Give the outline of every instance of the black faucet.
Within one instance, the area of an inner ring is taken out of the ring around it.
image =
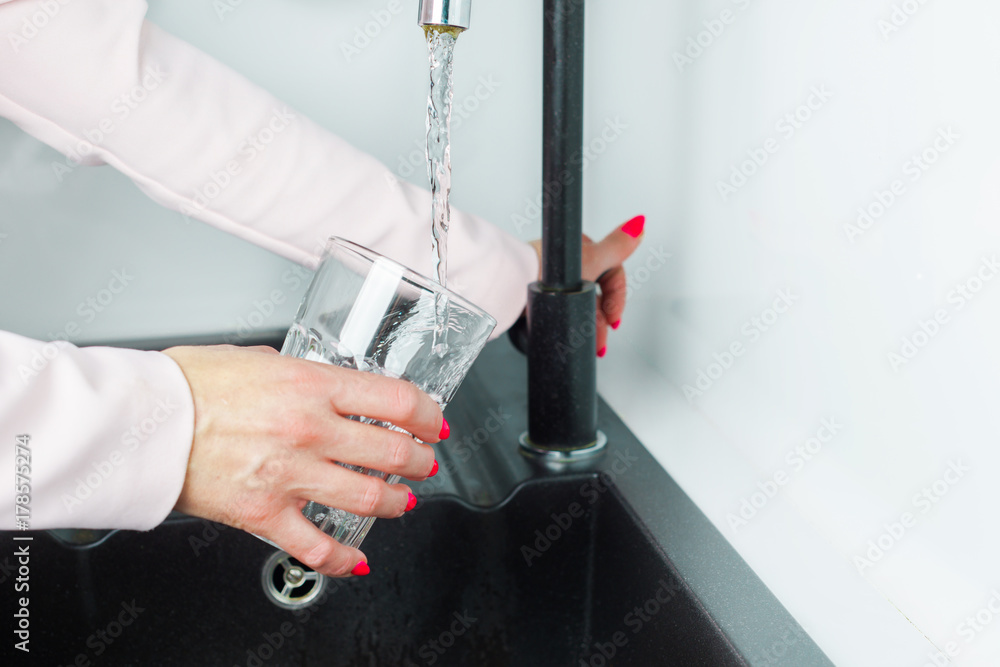
[[[529,431],[521,443],[532,449],[558,458],[578,455],[599,449],[597,425],[596,362],[596,285],[582,279],[582,177],[584,54],[584,0],[545,0],[543,48],[543,196],[542,279],[529,287],[527,315],[529,400]]]

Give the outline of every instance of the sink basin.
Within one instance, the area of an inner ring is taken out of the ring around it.
[[[503,340],[489,345],[448,411],[453,436],[438,448],[441,473],[414,488],[421,503],[401,520],[377,520],[363,545],[373,571],[366,577],[330,581],[310,606],[292,610],[277,606],[263,589],[262,568],[275,549],[244,532],[176,514],[150,533],[120,531],[89,547],[71,546],[45,532],[32,532],[31,615],[32,656],[39,664],[194,665],[538,666],[671,665],[827,665],[832,664],[695,506],[604,403],[599,422],[609,442],[605,455],[571,469],[556,469],[520,454],[516,442],[526,423],[523,359]]]
[[[37,533],[31,559],[37,564],[31,592],[35,614],[32,641],[48,664],[70,664],[79,653],[114,664],[215,665],[555,665],[598,664],[602,649],[620,664],[742,664],[729,643],[717,640],[715,626],[653,546],[639,535],[627,509],[612,492],[596,492],[595,478],[576,477],[552,483],[525,483],[502,506],[483,510],[453,499],[431,498],[405,521],[377,521],[364,545],[373,570],[367,577],[331,582],[313,606],[293,612],[279,608],[265,598],[260,569],[273,549],[250,535],[195,519],[172,520],[149,533],[118,532],[95,549],[71,550]],[[110,636],[125,607],[136,610],[118,638]],[[96,650],[106,641],[87,638],[102,628],[110,641],[99,657]],[[579,494],[582,486],[600,494],[592,505]]]

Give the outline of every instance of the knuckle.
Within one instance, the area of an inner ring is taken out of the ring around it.
[[[366,477],[361,492],[359,502],[360,514],[367,516],[373,516],[383,500],[385,493],[385,483],[373,477]]]
[[[412,442],[409,438],[394,432],[389,432],[387,462],[389,467],[395,469],[399,469],[403,468],[412,461]]]
[[[415,417],[419,411],[419,399],[418,390],[412,385],[404,381],[397,381],[394,386],[392,399],[393,403],[394,412],[399,420],[408,421]]]
[[[602,292],[607,293],[613,293],[625,289],[627,282],[627,277],[623,271],[612,271],[605,275],[600,282]]]
[[[283,356],[279,356],[274,359],[268,359],[267,363],[279,365],[286,375],[287,379],[301,386],[301,391],[321,391],[328,394],[331,387],[335,388],[344,382],[340,372],[346,370],[341,368],[309,359]]]
[[[300,446],[313,444],[321,440],[324,430],[323,426],[315,416],[306,414],[302,414],[289,417],[284,425],[287,434],[290,438],[293,445]]]
[[[351,576],[353,567],[357,564],[360,558],[356,558],[350,550],[343,550],[339,549],[332,554],[325,572],[328,576],[337,577],[346,577]]]
[[[315,570],[322,569],[325,564],[335,555],[336,543],[332,540],[324,540],[300,556],[299,559],[303,564]]]
[[[622,308],[624,304],[624,299],[616,295],[606,298],[603,302],[603,311],[613,313]]]

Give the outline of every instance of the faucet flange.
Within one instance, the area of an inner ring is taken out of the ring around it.
[[[550,470],[560,471],[573,469],[574,464],[588,463],[605,450],[608,441],[606,435],[601,431],[597,429],[595,442],[590,446],[577,449],[570,449],[566,450],[549,447],[538,447],[531,440],[528,432],[523,432],[519,437],[518,441],[522,454],[538,461]]]

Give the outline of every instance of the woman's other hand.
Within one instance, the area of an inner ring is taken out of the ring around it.
[[[645,216],[639,215],[617,228],[600,241],[595,242],[587,236],[583,235],[582,260],[582,279],[597,282],[600,287],[601,294],[598,298],[597,311],[596,352],[599,357],[603,357],[607,348],[608,327],[617,330],[624,312],[627,289],[627,277],[622,263],[639,247],[644,232]],[[541,240],[531,242],[539,256],[541,265]]]

